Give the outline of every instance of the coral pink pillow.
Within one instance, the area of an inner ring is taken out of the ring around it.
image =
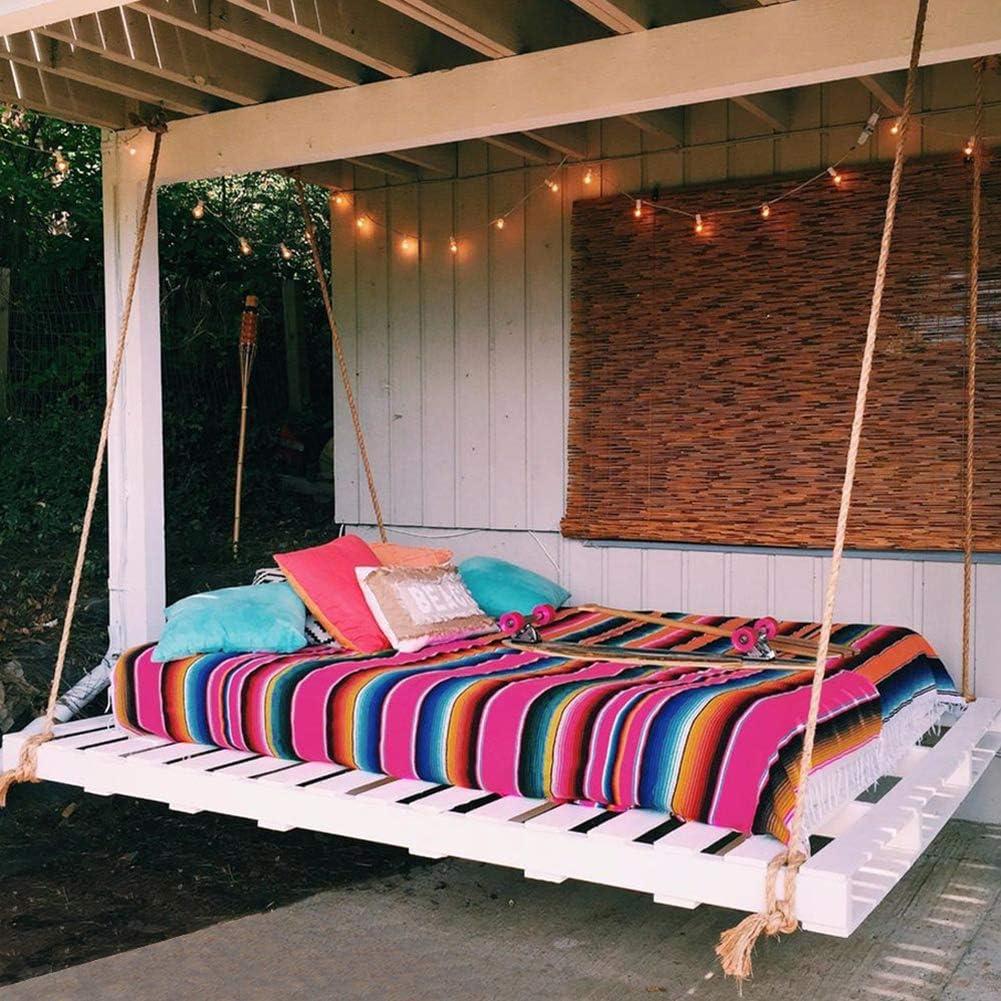
[[[346,535],[325,545],[273,556],[295,591],[329,633],[345,647],[367,653],[390,649],[390,644],[369,609],[356,577],[355,568],[377,566],[380,562],[366,542],[357,536]]]
[[[435,567],[450,564],[452,560],[453,554],[451,550],[401,545],[387,542],[373,542],[370,547],[382,565],[394,567]]]

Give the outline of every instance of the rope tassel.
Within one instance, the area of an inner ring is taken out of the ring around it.
[[[130,271],[111,371],[108,380],[108,391],[84,515],[68,600],[42,730],[28,738],[22,746],[17,765],[0,775],[0,808],[5,806],[8,792],[13,785],[26,782],[38,782],[37,761],[39,746],[52,739],[55,723],[55,714],[80,587],[108,440],[111,420],[120,379],[142,251],[144,243],[162,139],[167,127],[161,122],[153,122],[147,126],[154,135],[152,152],[138,221]]]
[[[841,492],[837,524],[810,693],[810,700],[803,741],[787,848],[769,864],[766,880],[764,912],[750,916],[722,935],[716,951],[725,972],[743,981],[752,975],[751,957],[755,944],[763,933],[773,935],[795,931],[798,925],[795,909],[795,894],[798,871],[807,857],[798,848],[806,844],[804,825],[807,784],[813,764],[813,754],[820,703],[830,644],[838,586],[876,343],[905,154],[905,140],[913,106],[928,0],[919,0],[903,105],[899,126],[876,273]],[[783,900],[776,896],[778,872],[786,869]]]

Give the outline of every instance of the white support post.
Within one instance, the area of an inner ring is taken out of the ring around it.
[[[165,597],[165,575],[158,236],[155,197],[150,213],[131,316],[127,345],[110,431],[108,455],[110,646],[116,653],[138,643],[157,638],[162,626]],[[106,340],[109,370],[118,338],[152,138],[148,133],[133,140],[134,157],[115,135],[106,133],[102,149],[103,185]]]

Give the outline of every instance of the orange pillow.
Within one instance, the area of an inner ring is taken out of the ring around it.
[[[379,652],[390,648],[390,644],[369,609],[356,577],[355,568],[378,566],[381,562],[365,541],[355,535],[347,535],[323,545],[273,556],[285,574],[288,582],[322,625],[344,647],[366,653]]]
[[[371,548],[383,566],[430,567],[442,566],[451,563],[453,555],[451,550],[401,545],[387,542],[373,542]]]

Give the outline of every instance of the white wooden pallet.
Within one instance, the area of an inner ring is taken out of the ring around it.
[[[616,813],[579,805],[556,805],[543,800],[485,795],[482,791],[403,780],[329,764],[291,762],[250,753],[131,735],[115,727],[111,715],[59,725],[54,739],[39,748],[39,777],[78,786],[98,795],[122,794],[166,803],[174,810],[193,813],[205,810],[252,819],[268,830],[301,828],[400,846],[418,855],[436,858],[450,856],[519,868],[529,877],[557,882],[572,878],[649,893],[659,902],[692,908],[703,902],[752,912],[762,907],[765,866],[781,847],[772,837],[743,835],[701,823],[684,823],[657,812],[639,809]],[[935,745],[911,748],[893,770],[899,781],[876,803],[854,800],[830,818],[818,835],[829,839],[802,868],[797,891],[797,910],[807,930],[848,937],[893,887],[955,811],[1001,748],[1001,702],[983,699],[971,704]],[[16,761],[25,735],[8,734],[1,749],[4,768]]]

